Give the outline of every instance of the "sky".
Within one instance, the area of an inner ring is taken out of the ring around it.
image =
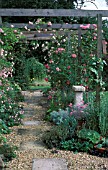
[[[92,1],[96,4],[96,6],[92,3],[88,2],[87,1],[81,9],[95,10],[108,10],[108,7],[105,0],[96,0]],[[98,8],[96,8],[97,5]],[[85,6],[86,6],[86,7],[85,8]]]

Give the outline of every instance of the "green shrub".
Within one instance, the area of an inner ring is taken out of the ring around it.
[[[9,161],[16,157],[16,153],[14,152],[18,149],[16,148],[18,147],[10,145],[6,143],[2,145],[0,145],[0,154],[3,154],[4,158],[4,161]]]
[[[74,137],[76,133],[77,124],[77,120],[72,116],[70,117],[69,117],[66,119],[60,124],[52,127],[48,132],[44,134],[43,139],[43,140],[49,148],[58,147],[59,149],[61,145],[60,142],[65,141],[69,139],[72,139],[73,135]]]
[[[59,109],[58,113],[57,111],[54,111],[50,113],[50,117],[51,121],[52,121],[57,125],[58,125],[64,122],[65,118],[66,120],[68,116],[69,118],[69,114],[68,110],[65,110]]]
[[[100,108],[99,113],[99,124],[100,132],[102,136],[107,136],[108,134],[108,92],[104,92],[101,96]]]
[[[78,137],[85,140],[89,140],[88,141],[93,143],[94,144],[98,143],[100,140],[101,135],[97,132],[93,130],[82,128],[84,129],[81,129],[78,133]]]
[[[93,144],[87,141],[81,142],[83,141],[78,141],[78,139],[71,138],[73,139],[70,140],[61,142],[61,148],[63,149],[72,151],[77,152],[87,152],[91,149],[93,148]]]
[[[7,125],[6,126],[5,122],[0,119],[0,133],[2,134],[6,134],[11,132],[11,131]]]

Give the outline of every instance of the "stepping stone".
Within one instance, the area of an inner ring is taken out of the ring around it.
[[[20,150],[31,150],[29,149],[33,150],[31,149],[35,150],[33,149],[40,150],[44,150],[46,148],[44,143],[41,141],[36,140],[38,141],[34,141],[22,142],[20,144]]]
[[[24,120],[23,125],[27,126],[36,125],[40,125],[42,123],[39,121],[25,121]]]
[[[34,111],[34,109],[29,107],[24,107],[23,110],[26,111]]]
[[[24,117],[28,117],[29,114],[30,116],[30,117],[35,115],[36,113],[36,111],[24,111]]]
[[[68,170],[67,167],[66,160],[64,159],[48,158],[44,159],[33,159],[33,163],[32,170]]]
[[[41,129],[31,129],[33,130],[29,129],[18,129],[18,130],[17,134],[20,135],[32,135],[37,136],[41,134],[42,133]]]
[[[26,113],[24,116],[24,118],[27,118],[32,117],[36,114],[32,113]]]

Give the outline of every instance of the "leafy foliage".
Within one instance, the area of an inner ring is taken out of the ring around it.
[[[70,140],[61,142],[61,148],[63,149],[72,151],[77,152],[87,152],[89,151],[93,148],[93,144],[87,141],[81,142],[83,141],[78,141],[78,139],[71,138],[73,139]]]
[[[26,81],[30,82],[32,78],[33,79],[34,78],[41,79],[45,77],[45,69],[43,64],[39,62],[37,61],[39,60],[37,60],[33,57],[31,58],[26,59],[25,64],[24,72],[26,79],[29,79]]]
[[[43,140],[49,148],[58,147],[60,147],[60,142],[65,141],[68,139],[72,138],[75,135],[76,131],[77,123],[76,119],[72,116],[70,117],[69,117],[63,121],[60,125],[56,126],[53,126],[48,132],[44,134],[43,139]]]
[[[6,143],[2,144],[4,145],[0,145],[0,154],[3,154],[4,158],[4,161],[9,161],[16,157],[16,152],[14,152],[18,149],[16,148],[18,147],[10,145]]]
[[[11,132],[11,131],[7,125],[6,125],[4,121],[0,120],[0,134],[6,134]]]
[[[52,121],[56,124],[58,125],[64,122],[64,120],[65,120],[69,117],[69,113],[68,110],[64,110],[60,109],[57,113],[57,111],[54,111],[50,113],[50,117],[51,121]]]
[[[89,141],[93,143],[94,144],[98,143],[100,140],[100,134],[97,132],[93,130],[87,129],[83,128],[85,129],[81,129],[78,133],[78,137]]]

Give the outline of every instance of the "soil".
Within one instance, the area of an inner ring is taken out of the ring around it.
[[[47,99],[44,97],[40,91],[36,91],[32,92],[28,91],[23,91],[24,99],[25,97],[25,102],[19,104],[23,104],[25,112],[25,117],[23,121],[26,122],[26,123],[19,126],[15,126],[11,128],[12,130],[11,134],[7,134],[6,136],[8,141],[12,144],[18,146],[17,157],[11,161],[7,163],[7,167],[6,170],[31,170],[32,168],[32,163],[34,158],[62,158],[66,160],[67,164],[68,170],[108,170],[108,158],[106,158],[90,155],[86,153],[78,153],[76,154],[71,151],[67,151],[52,149],[47,149],[45,145],[43,144],[42,139],[41,140],[42,135],[45,131],[50,129],[51,125],[50,123],[45,121],[44,119],[46,110],[47,103]],[[31,125],[25,124],[29,121],[29,122],[32,121]]]

